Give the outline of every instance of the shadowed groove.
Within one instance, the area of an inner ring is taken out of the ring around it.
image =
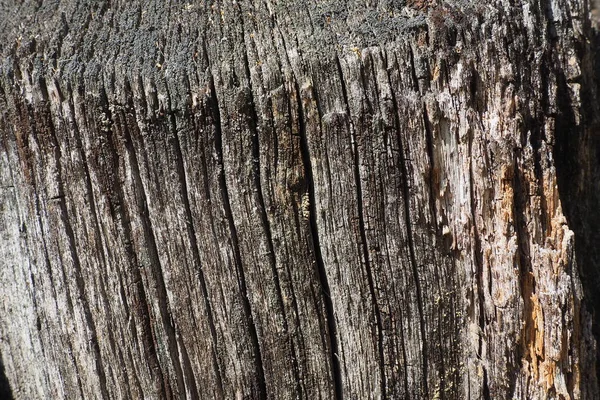
[[[353,161],[353,172],[356,189],[356,196],[359,225],[360,238],[364,263],[366,269],[369,291],[373,308],[373,312],[376,320],[378,343],[377,342],[379,360],[378,362],[380,378],[381,394],[382,398],[386,398],[386,386],[385,363],[383,339],[383,330],[381,314],[377,298],[367,241],[363,207],[363,198],[362,183],[360,173],[360,158],[356,134],[352,122],[346,85],[339,57],[336,57],[337,70],[340,80],[345,108],[348,120],[348,127],[351,138],[351,146]]]
[[[396,138],[399,149],[398,154],[401,173],[401,188],[403,200],[403,205],[410,259],[412,276],[414,281],[417,300],[417,306],[419,318],[422,352],[422,383],[425,397],[429,397],[428,380],[428,344],[427,344],[422,291],[415,251],[415,245],[413,239],[410,205],[410,191],[408,179],[409,179],[406,163],[406,158],[402,135],[400,131],[400,111],[398,106],[397,93],[393,92],[391,99],[394,111],[394,118],[396,130]],[[389,86],[394,87],[392,86],[388,71]],[[398,65],[397,59],[395,64]]]
[[[268,256],[273,278],[278,304],[282,312],[283,328],[286,336],[290,335],[289,331],[288,318],[284,305],[279,274],[273,243],[271,228],[266,210],[261,179],[260,154],[260,149],[259,134],[257,126],[258,120],[254,99],[251,96],[248,100],[249,126],[252,142],[253,172],[253,179],[259,206],[261,223],[266,236],[268,249]],[[290,350],[292,354],[292,366],[294,375],[296,382],[295,388],[298,396],[302,397],[302,389],[296,352],[291,339],[288,341]],[[243,62],[245,72],[249,87],[249,93],[253,95],[252,81],[246,46],[244,43]],[[240,19],[242,33],[244,30],[243,19]]]
[[[8,400],[12,400],[14,399],[10,385],[6,376],[2,354],[0,354],[0,398]]]
[[[327,324],[328,339],[330,347],[330,357],[332,377],[333,377],[335,400],[343,400],[343,388],[338,346],[337,328],[331,293],[320,245],[317,218],[313,169],[308,142],[307,133],[305,123],[305,112],[303,106],[297,81],[294,79],[294,86],[297,94],[298,102],[297,106],[299,118],[300,148],[302,155],[304,169],[307,182],[309,198],[309,216],[310,238],[314,253],[319,280],[322,287],[322,297],[324,302]]]
[[[217,162],[220,167],[219,176],[218,180],[225,212],[230,232],[236,267],[244,311],[248,322],[249,333],[252,343],[257,381],[256,394],[259,399],[267,399],[267,394],[264,370],[257,332],[248,296],[247,286],[244,272],[242,266],[237,230],[235,226],[223,165],[222,131],[221,124],[221,115],[214,82],[214,78],[211,74],[209,78],[210,97],[209,99],[215,123],[215,148],[217,155]]]
[[[200,254],[195,231],[189,199],[186,174],[180,142],[176,130],[175,116],[171,114],[171,129],[173,133],[173,145],[176,157],[176,162],[182,199],[184,204],[186,219],[185,223],[187,228],[186,232],[191,246],[193,262],[197,270],[203,299],[207,315],[212,345],[213,347],[211,353],[213,365],[218,387],[216,388],[219,396],[223,398],[223,384],[217,354],[217,337],[213,314],[208,294],[206,282],[202,265],[200,259]],[[182,340],[179,340],[180,346],[185,353],[183,358],[186,377],[190,383],[193,393],[192,398],[197,398],[198,390],[191,364]]]

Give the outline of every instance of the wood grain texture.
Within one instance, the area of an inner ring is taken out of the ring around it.
[[[599,169],[598,34],[593,5],[586,0],[564,0],[473,3],[461,1],[268,1],[163,2],[66,0],[59,2],[2,2],[0,8],[0,390],[18,399],[57,398],[336,399],[593,399],[598,398],[597,351],[600,271]]]

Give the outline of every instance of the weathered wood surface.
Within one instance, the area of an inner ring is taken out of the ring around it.
[[[441,399],[598,399],[594,310],[598,304],[600,218],[598,214],[598,34],[589,0],[507,1],[278,1],[162,2],[72,0],[57,2],[1,2],[0,8],[0,355],[12,395],[18,399],[98,398]]]

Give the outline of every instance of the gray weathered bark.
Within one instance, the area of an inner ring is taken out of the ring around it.
[[[600,205],[598,69],[598,32],[589,0],[497,0],[485,3],[456,0],[324,1],[274,0],[198,2],[64,0],[60,2],[25,1],[0,3],[0,367],[0,392],[21,399],[70,398],[261,398],[600,399],[596,373],[600,275]]]

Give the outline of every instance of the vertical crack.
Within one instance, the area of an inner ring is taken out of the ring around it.
[[[96,245],[99,250],[99,255],[101,263],[106,267],[107,263],[103,250],[102,235],[100,229],[100,225],[96,209],[97,204],[93,190],[89,166],[87,156],[85,153],[80,130],[77,124],[75,116],[75,107],[72,94],[73,90],[69,83],[66,90],[71,93],[68,104],[71,120],[70,122],[77,149],[81,158],[81,164],[89,209],[93,223],[93,227],[96,238]],[[100,279],[99,284],[101,295],[105,303],[105,312],[107,313],[109,320],[113,320],[114,315],[109,304],[110,302],[107,294],[104,280]],[[109,345],[113,353],[116,353],[115,343],[116,345],[115,335],[112,329],[108,329]],[[127,309],[126,303],[124,303],[126,312],[129,313]],[[128,379],[126,372],[124,376],[127,381]],[[126,388],[130,391],[130,385]]]
[[[476,200],[474,180],[472,147],[473,143],[473,133],[470,129],[468,146],[469,162],[469,184],[470,202],[471,216],[473,227],[473,235],[474,245],[473,258],[476,268],[475,275],[477,291],[478,323],[480,331],[478,335],[478,346],[477,355],[481,360],[483,348],[483,335],[485,327],[485,322],[484,301],[485,299],[483,279],[483,266],[481,240],[476,220]]]
[[[63,222],[75,273],[75,281],[77,288],[78,295],[82,305],[85,320],[90,330],[91,338],[89,344],[94,355],[95,367],[99,380],[102,397],[107,398],[108,394],[106,383],[106,377],[103,366],[102,358],[98,341],[96,326],[94,321],[92,315],[88,300],[85,293],[85,285],[83,277],[81,264],[76,247],[75,236],[69,219],[65,196],[58,197],[61,214],[61,218]],[[61,192],[63,184],[60,169],[58,165],[58,182]],[[58,158],[55,162],[59,163]]]
[[[417,300],[417,306],[419,317],[419,326],[422,343],[422,374],[424,397],[429,397],[428,382],[428,345],[426,335],[425,321],[423,307],[423,301],[422,290],[419,278],[418,266],[416,260],[415,247],[413,237],[410,208],[410,193],[408,172],[406,163],[404,146],[400,129],[400,120],[398,103],[395,93],[391,97],[394,110],[394,118],[397,132],[396,133],[399,150],[399,160],[402,176],[401,182],[402,186],[403,203],[408,242],[412,276],[415,283],[415,288]],[[390,82],[390,87],[394,86]]]
[[[198,272],[198,278],[206,311],[213,349],[211,353],[214,371],[217,382],[217,393],[223,398],[223,384],[217,354],[217,335],[211,306],[201,261],[200,260],[200,252],[197,241],[189,198],[189,193],[187,185],[187,179],[181,149],[181,145],[177,131],[177,123],[171,105],[171,97],[167,89],[168,107],[170,111],[169,118],[169,127],[171,134],[169,137],[175,156],[175,161],[181,197],[185,211],[185,219],[186,231],[192,252],[192,260]],[[191,384],[192,398],[196,399],[198,395],[198,389],[192,368],[183,340],[178,340],[183,353],[182,361],[186,380]]]
[[[331,294],[323,258],[319,239],[313,170],[309,147],[305,122],[305,115],[300,94],[300,90],[297,81],[294,79],[294,87],[297,94],[298,103],[297,105],[300,140],[300,149],[302,157],[305,178],[307,182],[309,201],[309,224],[311,240],[319,279],[323,292],[323,297],[327,322],[329,339],[332,373],[334,388],[334,395],[336,400],[343,400],[343,389],[339,358],[338,353],[337,328]]]
[[[179,180],[179,184],[186,217],[187,236],[191,246],[193,263],[197,270],[208,321],[213,348],[211,353],[215,376],[217,381],[217,391],[220,397],[223,398],[223,386],[217,352],[217,337],[212,308],[210,302],[204,273],[201,262],[199,249],[197,241],[189,199],[189,193],[187,185],[187,181],[180,141],[177,132],[175,115],[170,113],[170,128],[173,135],[171,139],[175,155],[176,168]],[[191,364],[188,357],[184,354],[183,361],[186,377],[192,387],[192,398],[197,398],[198,392],[197,386]],[[180,340],[180,346],[185,353],[187,353],[182,340]]]
[[[46,230],[43,216],[42,203],[38,189],[38,185],[34,176],[32,176],[32,187],[33,187],[36,218],[39,225],[40,239],[42,243],[44,263],[47,269],[46,273],[49,279],[52,292],[51,297],[54,301],[55,310],[58,311],[58,306],[56,286],[52,270],[52,265],[49,253],[47,239],[44,231]],[[70,360],[73,364],[77,373],[76,379],[78,391],[83,398],[83,390],[79,368],[74,357],[73,344],[72,346],[71,340],[66,340],[66,344],[68,347],[68,353]],[[70,314],[73,314],[72,302],[70,297],[68,285],[65,285],[67,308]],[[61,263],[61,271],[63,275],[63,281],[66,281],[64,277],[64,270]]]
[[[413,47],[409,45],[409,53],[410,67],[411,77],[413,81],[414,89],[417,92],[419,92],[419,81],[417,75],[415,63],[414,53],[412,48]]]
[[[36,284],[35,281],[35,274],[31,260],[31,250],[27,244],[29,237],[25,223],[27,216],[22,207],[16,188],[24,182],[16,177],[15,166],[19,165],[20,161],[17,138],[13,134],[14,140],[9,138],[9,132],[7,118],[7,113],[0,115],[0,146],[7,160],[8,174],[10,177],[10,186],[14,191],[14,199],[16,210],[21,226],[19,229],[21,250],[25,250],[28,262],[29,277],[31,284],[30,294],[34,313],[36,317],[37,339],[42,354],[42,358],[48,360],[48,355],[41,332],[42,328],[40,319],[41,311],[38,305]],[[3,356],[0,348],[0,398],[9,400],[13,400],[13,395],[10,381],[6,375],[5,370],[6,361]],[[0,106],[6,110],[8,108],[4,90],[0,86]],[[43,375],[44,382],[48,387],[49,383],[48,370],[44,370]],[[34,202],[36,211],[39,209],[39,200],[36,194]],[[54,286],[51,274],[48,277],[51,282],[50,293],[54,292]],[[10,364],[14,366],[13,357],[9,349]],[[40,225],[42,224],[39,212],[36,212]],[[35,194],[34,178],[32,177],[32,185]],[[42,236],[42,243],[45,251],[45,241]],[[11,157],[17,151],[16,158]],[[9,341],[8,346],[11,347]]]
[[[247,53],[245,44],[244,46],[243,61],[249,89],[247,101],[247,121],[251,132],[253,167],[253,177],[256,194],[259,206],[261,222],[266,236],[268,249],[268,256],[276,289],[277,301],[282,312],[283,326],[284,332],[289,336],[289,327],[282,294],[279,273],[276,266],[275,250],[273,245],[272,234],[266,210],[262,188],[260,164],[260,145],[257,125],[258,121],[258,117],[255,104],[253,98],[252,81]],[[290,348],[292,355],[292,364],[296,385],[297,394],[301,395],[302,391],[298,363],[298,361],[292,341],[290,340]],[[240,19],[242,33],[244,30],[244,20]],[[277,149],[277,143],[275,143],[275,149]]]
[[[490,394],[490,390],[488,380],[488,376],[487,369],[484,368],[483,371],[483,399],[486,400],[491,400],[492,398]]]
[[[56,197],[52,198],[58,200],[60,211],[60,217],[63,223],[70,254],[72,259],[78,298],[80,299],[83,310],[84,318],[89,329],[91,337],[88,344],[91,348],[94,357],[95,367],[98,376],[102,397],[108,397],[108,391],[106,383],[106,376],[103,366],[102,357],[99,346],[96,327],[86,294],[80,258],[77,249],[74,231],[69,218],[64,189],[63,174],[61,162],[62,155],[60,145],[58,141],[51,116],[51,112],[48,108],[44,108],[43,111],[44,118],[41,122],[49,134],[54,156],[54,161],[57,172],[56,182],[58,186],[58,193]],[[49,107],[49,100],[46,81],[42,78],[40,78],[39,84],[46,107]]]
[[[134,293],[133,300],[133,311],[141,326],[140,334],[148,362],[151,375],[155,382],[155,390],[160,398],[173,398],[168,380],[163,371],[157,353],[157,341],[152,322],[154,319],[151,315],[151,307],[149,303],[141,274],[139,258],[134,249],[134,237],[132,229],[131,217],[123,205],[126,204],[123,186],[115,180],[112,187],[107,189],[109,193],[114,190],[117,198],[112,200],[109,195],[109,202],[114,204],[109,205],[114,211],[114,218],[122,231],[122,240],[128,260],[129,268],[126,274],[131,276],[131,284]],[[107,142],[109,155],[103,157],[111,157],[108,162],[113,170],[118,170],[118,158],[113,135],[109,135]],[[125,139],[125,146],[130,158],[133,159],[133,147],[130,140]],[[107,109],[106,93],[101,99],[100,106]],[[132,324],[132,337],[138,336],[134,324]],[[134,170],[138,168],[137,160],[130,162]],[[134,184],[138,190],[137,179],[139,179],[139,171],[137,171],[137,177]],[[136,206],[141,207],[141,202],[138,195]],[[129,134],[126,130],[125,134],[127,139]]]
[[[19,165],[11,160],[11,153],[9,144],[7,124],[5,120],[5,115],[0,115],[0,149],[6,156],[8,162],[9,172],[13,185],[16,185],[16,180],[13,174],[12,165]],[[1,347],[0,350],[0,398],[10,400],[15,400],[12,392],[11,383],[6,375],[5,366],[5,355],[3,356]],[[0,104],[4,110],[8,108],[6,104],[4,89],[0,86]],[[15,195],[19,217],[22,218],[21,211],[18,204],[18,196],[15,192]],[[8,356],[12,359],[12,352],[10,349],[10,342],[4,344],[9,346]],[[40,342],[43,356],[46,356],[40,336]],[[35,307],[36,311],[36,315],[39,321],[39,315],[37,312],[37,307]],[[35,303],[35,296],[32,301]],[[14,365],[13,361],[10,365]]]
[[[592,35],[593,40],[582,48],[585,53],[581,55],[582,60],[590,59],[590,63],[582,62],[581,104],[573,99],[573,93],[564,71],[559,69],[553,72],[556,76],[557,84],[556,102],[559,110],[555,118],[555,141],[553,151],[555,159],[557,188],[559,196],[568,225],[575,235],[575,250],[574,259],[583,288],[584,299],[581,305],[593,317],[590,323],[592,337],[600,343],[600,272],[600,252],[597,244],[600,240],[600,215],[597,211],[600,207],[600,131],[598,91],[600,87],[600,53],[600,36],[597,32]],[[587,390],[597,387],[597,383],[600,379],[600,346],[596,346],[596,351],[586,355],[586,365],[595,367],[595,372],[589,371],[584,375],[590,382]],[[581,123],[577,123],[577,112],[581,113]]]
[[[7,378],[5,373],[4,365],[2,355],[0,352],[0,398],[10,400],[14,399],[11,388],[10,383]]]
[[[438,235],[441,235],[438,223],[436,203],[436,182],[439,187],[439,172],[436,168],[433,144],[433,133],[431,127],[431,122],[427,110],[426,104],[423,104],[423,122],[425,131],[426,147],[429,163],[428,189],[429,193],[429,209],[435,229]],[[444,357],[444,350],[438,353],[439,358],[439,370],[441,377],[438,390],[443,399],[447,390],[452,388],[452,382],[449,388],[446,383],[446,363]],[[443,345],[445,339],[444,335],[449,329],[444,330],[444,327],[449,328],[445,322],[446,311],[443,307],[439,307],[437,311],[437,333],[439,345]],[[444,289],[441,286],[438,264],[434,263],[436,267],[436,281],[439,293],[443,293]],[[444,251],[450,250],[450,247],[444,244]],[[456,315],[453,309],[451,315]],[[450,306],[454,308],[452,303]],[[445,220],[446,218],[442,213]]]
[[[309,244],[312,248],[314,252],[315,262],[319,280],[322,290],[322,294],[317,299],[323,299],[327,326],[327,341],[329,344],[331,355],[331,369],[334,395],[336,399],[342,399],[343,393],[341,375],[339,367],[339,362],[337,342],[337,331],[329,287],[326,275],[320,247],[316,221],[316,209],[314,191],[314,184],[306,131],[304,123],[304,117],[300,92],[296,79],[292,77],[292,82],[295,93],[298,121],[298,130],[300,150],[302,161],[305,183],[305,192],[308,197],[308,213],[310,240]],[[292,64],[288,56],[287,46],[285,36],[276,21],[276,14],[272,14],[273,25],[279,34],[285,50],[284,55],[290,68]],[[294,305],[297,315],[299,315],[295,294],[292,289],[292,294],[294,297]],[[288,105],[289,112],[294,107],[293,100],[289,100]],[[292,119],[289,120],[291,130]],[[295,222],[300,226],[299,220]],[[280,64],[280,72],[283,73]],[[321,320],[318,325],[321,327]]]
[[[138,209],[137,214],[140,219],[150,261],[151,274],[155,284],[157,293],[156,298],[160,312],[160,320],[165,330],[169,354],[176,377],[179,393],[185,393],[185,386],[183,378],[183,372],[179,363],[179,351],[177,346],[175,329],[170,307],[156,240],[151,220],[145,191],[133,142],[127,126],[123,126],[122,133],[126,152],[130,159],[131,171]],[[108,100],[104,88],[102,88],[100,99],[106,109],[105,111],[109,121],[113,121],[111,113],[107,106]],[[163,374],[165,389],[168,393],[168,375]],[[120,199],[122,205],[126,204],[125,198]],[[111,137],[112,141],[117,141],[114,133]],[[116,152],[116,144],[114,142],[112,151]],[[122,189],[118,192],[123,196]]]
[[[255,367],[258,380],[256,390],[256,396],[260,399],[267,399],[266,384],[264,370],[257,332],[255,323],[247,293],[247,288],[245,276],[242,266],[237,230],[235,226],[231,206],[229,195],[224,172],[223,156],[222,137],[221,115],[214,82],[214,78],[211,74],[209,78],[211,111],[213,112],[213,119],[215,123],[215,148],[217,155],[217,161],[220,167],[219,176],[219,184],[222,197],[222,201],[229,227],[240,289],[242,293],[242,301],[248,324],[248,328],[252,343],[254,355]]]
[[[536,338],[538,331],[536,313],[534,299],[536,292],[536,283],[535,278],[532,272],[533,268],[531,260],[530,238],[529,233],[527,228],[526,215],[528,189],[526,180],[518,166],[520,164],[519,155],[515,154],[513,169],[514,170],[511,183],[514,187],[513,194],[513,207],[515,227],[515,233],[517,238],[518,250],[518,258],[520,278],[520,291],[523,301],[523,322],[520,341],[522,354],[520,356],[536,369],[539,359],[539,355],[535,349],[537,347]]]
[[[341,85],[343,98],[345,106],[345,111],[348,117],[351,139],[353,162],[353,171],[357,195],[357,203],[359,222],[359,230],[360,234],[362,251],[367,275],[368,284],[377,328],[380,381],[382,398],[386,399],[386,385],[385,364],[383,340],[383,329],[381,315],[374,282],[368,247],[364,217],[363,204],[362,184],[360,174],[360,160],[356,133],[352,122],[348,98],[347,90],[341,64],[339,57],[336,57],[336,62]]]
[[[436,197],[435,190],[435,186],[437,178],[436,176],[438,173],[435,168],[433,144],[433,136],[430,119],[425,104],[423,106],[423,120],[425,129],[426,137],[427,154],[429,159],[430,167],[429,181],[430,211],[436,230],[439,232],[436,203],[435,201]]]
[[[404,323],[403,321],[404,317],[401,308],[400,310],[400,314],[398,317],[400,328],[399,339],[401,343],[401,350],[403,366],[403,380],[405,391],[405,396],[408,396],[409,391],[408,372],[408,361],[407,363],[408,358],[407,356],[405,339],[403,334],[405,331]]]

